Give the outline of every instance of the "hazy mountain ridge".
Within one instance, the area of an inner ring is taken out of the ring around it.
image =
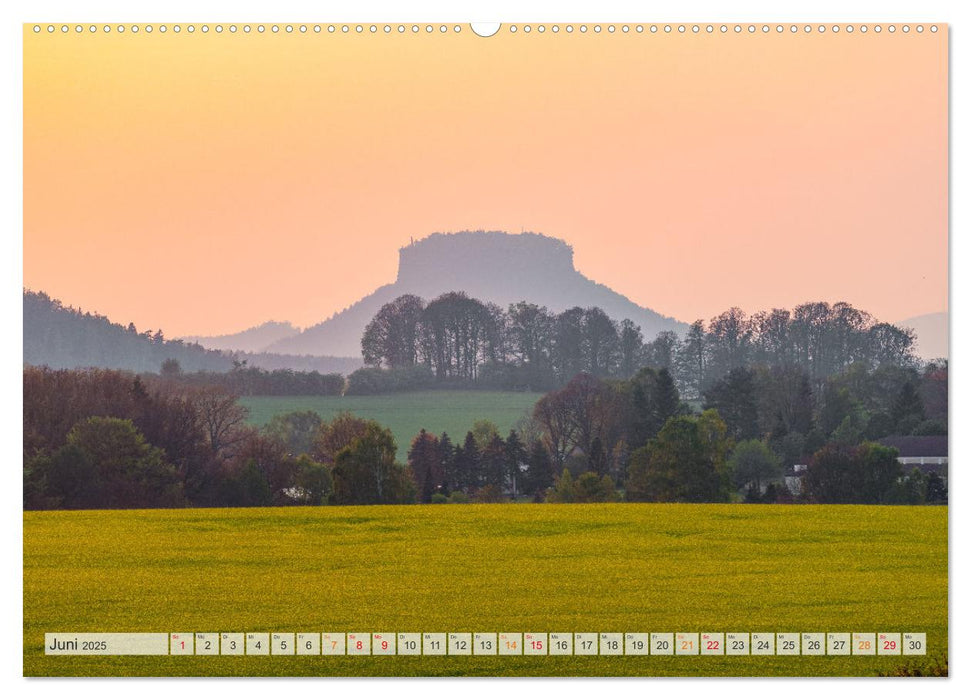
[[[224,372],[232,369],[235,361],[268,370],[282,369],[347,374],[364,365],[360,357],[302,356],[267,353],[230,352],[206,349],[200,345],[177,340],[165,340],[160,334],[140,333],[133,327],[112,322],[107,317],[67,306],[43,293],[23,290],[23,362],[28,365],[45,366],[56,369],[93,368],[117,369],[139,372],[158,373],[165,359],[176,359],[184,372]]]
[[[229,334],[210,336],[185,336],[181,338],[187,342],[199,344],[208,349],[261,353],[270,345],[285,338],[298,334],[301,330],[288,322],[267,321],[261,324],[245,330]]]
[[[429,300],[449,291],[464,291],[470,296],[505,307],[512,303],[525,301],[548,307],[551,311],[559,312],[572,307],[599,307],[616,320],[628,318],[640,326],[646,339],[652,339],[659,331],[670,330],[684,334],[687,324],[640,306],[613,290],[582,275],[574,266],[572,248],[562,240],[534,233],[510,234],[499,231],[466,231],[452,234],[435,233],[400,249],[398,273],[395,282],[385,285],[323,322],[267,346],[269,351],[304,354],[359,355],[361,337],[367,324],[382,305],[403,294],[415,294]]]
[[[901,321],[894,325],[901,327],[914,329],[917,337],[917,353],[923,360],[930,360],[949,357],[949,343],[948,312],[935,312],[912,317]]]

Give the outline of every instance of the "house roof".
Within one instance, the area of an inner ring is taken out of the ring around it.
[[[948,457],[948,436],[889,436],[876,441],[880,444],[897,449],[900,457]]]

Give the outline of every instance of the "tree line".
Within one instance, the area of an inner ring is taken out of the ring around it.
[[[248,365],[245,354],[232,355],[165,338],[161,330],[143,331],[111,323],[107,318],[64,306],[44,294],[24,291],[24,352],[29,364],[56,368],[77,366],[128,367],[143,373],[157,373],[193,386],[218,385],[241,395],[309,395],[368,394],[450,387],[546,391],[562,387],[581,371],[599,378],[629,379],[643,366],[668,369],[682,397],[699,402],[705,392],[734,369],[769,367],[802,371],[815,391],[821,391],[827,379],[855,367],[918,367],[912,331],[877,321],[849,304],[806,303],[791,310],[777,309],[748,316],[735,307],[707,321],[693,322],[684,337],[666,331],[647,341],[638,326],[628,319],[617,322],[597,307],[568,309],[560,313],[523,301],[503,309],[453,291],[428,302],[409,294],[385,304],[368,324],[362,337],[362,354],[367,366],[351,373],[346,380],[338,374],[286,369],[265,370]],[[253,361],[295,362],[304,367],[313,358],[260,356],[250,356]]]
[[[504,308],[452,291],[427,302],[414,295],[403,295],[384,305],[368,324],[362,337],[362,354],[367,367],[350,375],[348,393],[372,393],[429,386],[480,386],[493,388],[547,390],[563,386],[579,372],[601,378],[630,378],[643,366],[668,369],[682,396],[695,400],[734,369],[768,366],[803,372],[816,390],[829,378],[856,366],[874,369],[884,366],[917,367],[914,332],[876,321],[871,315],[846,303],[810,302],[792,309],[774,309],[749,316],[735,306],[706,322],[695,321],[682,339],[675,332],[663,332],[646,341],[639,327],[628,319],[617,322],[598,307],[573,307],[560,313],[523,301]]]
[[[214,386],[240,396],[340,396],[344,391],[346,381],[340,373],[321,373],[317,371],[297,371],[290,369],[267,370],[259,367],[248,366],[246,360],[234,360],[232,369],[227,372],[183,372],[177,360],[170,358],[163,361],[158,377],[169,383],[190,387]]]

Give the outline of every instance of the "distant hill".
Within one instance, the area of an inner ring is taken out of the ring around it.
[[[437,233],[400,249],[397,281],[381,287],[346,309],[296,335],[278,340],[267,347],[268,351],[295,354],[325,354],[343,356],[360,356],[360,341],[366,326],[382,305],[403,294],[415,294],[428,300],[450,291],[462,291],[484,302],[493,302],[503,307],[523,300],[548,307],[551,311],[560,312],[571,307],[599,307],[617,321],[628,318],[640,326],[645,338],[651,340],[659,331],[670,330],[683,334],[687,328],[686,324],[636,304],[626,297],[586,277],[575,269],[572,248],[561,240],[534,233],[513,234],[497,231],[469,231],[450,234]]]
[[[258,326],[232,334],[213,336],[186,336],[182,338],[187,342],[198,344],[208,349],[238,351],[253,353],[261,353],[270,345],[285,338],[298,334],[300,329],[287,322],[268,321]]]
[[[233,367],[232,359],[224,354],[180,341],[166,340],[160,335],[138,332],[133,325],[127,327],[112,322],[105,317],[69,307],[43,293],[24,290],[23,296],[24,363],[58,369],[93,367],[130,370],[136,372],[159,372],[163,361],[170,358],[177,360],[184,371],[227,371]]]
[[[913,329],[917,336],[917,353],[923,360],[930,360],[949,357],[948,313],[938,312],[921,315],[903,320],[895,324],[900,327]]]
[[[207,349],[199,345],[178,340],[165,340],[161,334],[139,333],[133,325],[125,326],[112,322],[106,317],[66,306],[43,293],[25,290],[23,294],[24,364],[62,369],[95,367],[126,370],[142,373],[158,373],[165,359],[176,359],[184,372],[208,371],[223,372],[233,369],[234,361],[244,361],[249,365],[269,370],[282,369],[348,374],[364,365],[360,357],[297,356],[268,353],[233,353]]]

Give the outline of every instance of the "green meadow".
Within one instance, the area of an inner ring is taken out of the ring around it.
[[[243,397],[239,402],[250,410],[250,422],[259,426],[265,425],[276,415],[294,411],[314,410],[326,421],[343,411],[348,411],[360,417],[372,419],[391,430],[398,446],[398,459],[404,462],[411,441],[422,428],[437,435],[447,432],[454,443],[460,443],[475,421],[485,419],[495,423],[504,437],[520,418],[531,413],[534,405],[543,394],[528,392],[475,391],[447,391],[443,390],[368,396],[331,396]]]
[[[31,676],[117,675],[282,676],[486,675],[587,676],[872,676],[911,663],[929,663],[947,653],[947,508],[931,507],[676,505],[632,504],[551,505],[469,505],[45,512],[24,512],[24,674]],[[662,657],[48,657],[43,654],[44,632],[99,632],[680,632],[926,631],[929,657],[848,656]]]

